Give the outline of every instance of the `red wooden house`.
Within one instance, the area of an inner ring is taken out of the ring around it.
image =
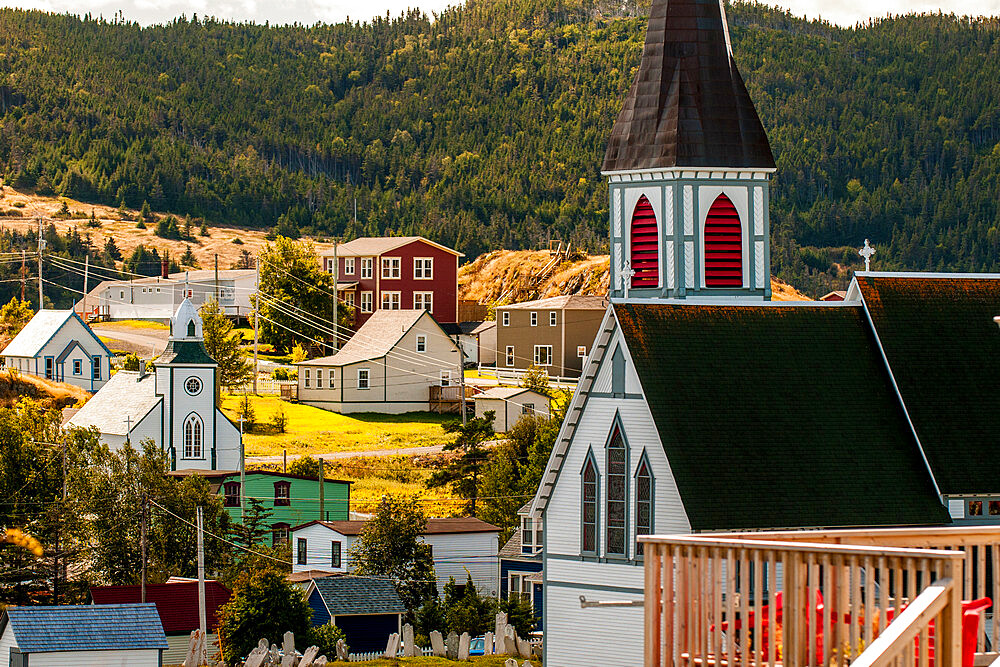
[[[439,324],[458,322],[457,273],[461,253],[421,237],[363,237],[340,245],[336,248],[338,293],[343,301],[355,307],[355,328],[363,325],[375,310],[427,309]],[[333,272],[335,252],[331,249],[320,254],[320,261],[324,270]]]

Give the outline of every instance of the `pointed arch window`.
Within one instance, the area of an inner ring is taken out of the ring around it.
[[[659,283],[659,267],[658,256],[659,238],[656,220],[652,207],[646,196],[642,194],[636,204],[632,217],[630,228],[630,265],[634,273],[631,282],[631,288],[657,287]]]
[[[187,327],[187,337],[196,337],[196,326],[194,320],[189,320]]]
[[[582,480],[582,522],[581,549],[583,553],[597,554],[599,476],[596,463],[591,452],[587,458],[581,474]]]
[[[183,427],[184,453],[184,458],[191,459],[196,459],[203,458],[203,423],[200,417],[196,414],[192,413],[185,419]]]
[[[647,458],[644,452],[635,476],[636,494],[636,536],[652,534],[653,521],[653,475]],[[641,556],[644,552],[644,544],[637,541],[636,554]]]
[[[620,427],[616,425],[607,446],[606,454],[607,458],[606,523],[606,555],[626,555],[627,497],[627,451]]]
[[[742,231],[739,215],[731,200],[724,194],[720,194],[709,210],[705,225],[704,236],[704,265],[706,286],[719,288],[730,287],[743,287],[743,274]]]

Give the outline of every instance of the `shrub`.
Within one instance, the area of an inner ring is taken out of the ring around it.
[[[280,644],[286,631],[293,632],[301,647],[306,648],[310,633],[310,621],[312,612],[301,591],[297,586],[286,581],[284,573],[269,569],[262,569],[243,576],[234,584],[232,597],[228,603],[222,607],[219,634],[223,659],[229,664],[233,664],[256,647],[260,638],[265,638],[271,643]]]
[[[285,433],[288,421],[288,418],[282,402],[280,400],[271,420],[272,424],[278,433]]]
[[[252,400],[248,394],[244,393],[240,401],[238,412],[238,416],[243,420],[245,432],[252,432],[255,422],[255,412]]]
[[[346,636],[342,628],[336,626],[331,623],[309,629],[308,644],[316,646],[319,650],[319,655],[323,655],[327,656],[328,660],[332,661],[336,655],[336,645],[338,640],[346,640]]]

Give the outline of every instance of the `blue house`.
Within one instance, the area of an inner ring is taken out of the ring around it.
[[[309,604],[313,611],[312,625],[320,626],[331,622],[344,631],[349,648],[356,653],[384,649],[390,634],[401,631],[401,618],[406,609],[392,584],[389,580],[356,576],[332,575],[325,577],[313,579],[307,588],[306,595]]]
[[[162,663],[162,653],[168,645],[155,603],[139,604],[87,605],[45,607],[10,607],[0,613],[0,663],[12,667],[41,667],[52,665],[72,665],[76,667],[97,667],[111,664],[126,667],[159,667]]]
[[[518,509],[521,524],[519,530],[515,530],[511,537],[499,552],[500,582],[499,593],[501,599],[505,600],[512,596],[524,596],[531,600],[537,624],[536,629],[542,630],[543,585],[542,580],[542,541],[543,535],[541,519],[533,519],[529,514],[530,502]]]

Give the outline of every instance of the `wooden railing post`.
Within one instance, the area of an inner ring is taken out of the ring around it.
[[[644,603],[645,627],[645,667],[661,667],[661,642],[660,631],[662,618],[661,613],[662,587],[660,578],[661,572],[661,556],[662,546],[654,543],[644,543],[645,590]]]
[[[962,667],[962,584],[964,580],[963,561],[964,553],[955,551],[955,554],[945,562],[943,576],[951,580],[953,584],[950,588],[947,601],[939,617],[940,625],[936,630],[935,663],[936,667]]]

